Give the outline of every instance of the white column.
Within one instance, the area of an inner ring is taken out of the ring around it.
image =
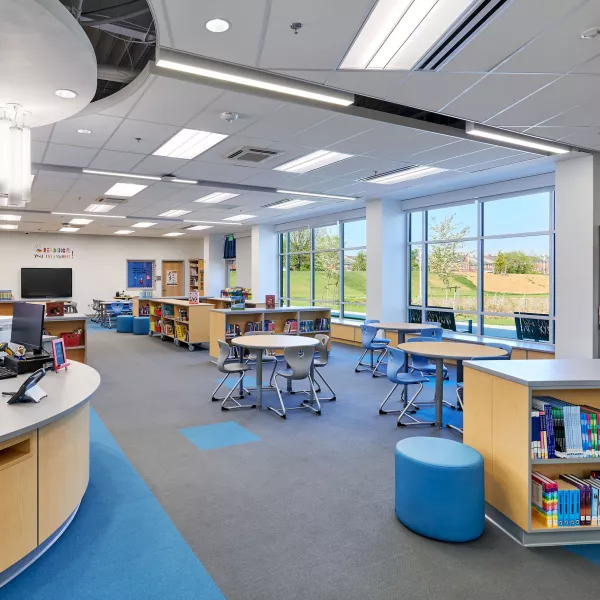
[[[407,263],[406,214],[401,209],[401,202],[392,200],[373,199],[367,200],[366,209],[367,233],[367,317],[387,321],[405,321],[407,317]]]
[[[266,295],[274,295],[278,296],[278,259],[277,236],[273,226],[267,225],[256,225],[252,227],[251,236],[251,281],[252,297],[255,302],[264,302]]]
[[[599,265],[600,185],[600,156],[586,156],[581,158],[556,163],[556,199],[555,304],[556,325],[555,332],[557,358],[598,358]]]
[[[205,290],[205,295],[212,297],[220,297],[222,289],[226,288],[225,269],[225,262],[223,258],[224,248],[224,235],[204,236],[204,251],[203,255],[205,268],[204,276]]]

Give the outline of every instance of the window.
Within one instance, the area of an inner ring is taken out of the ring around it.
[[[448,329],[500,337],[538,341],[553,341],[554,319],[553,305],[554,205],[553,191],[544,190],[528,194],[488,200],[478,200],[467,204],[411,213],[409,221],[409,300],[411,321],[438,320]]]
[[[303,306],[318,305],[331,308],[333,315],[351,318],[365,318],[366,309],[366,220],[359,220],[310,229],[304,229],[281,233],[279,238],[280,260],[280,275],[279,279],[280,301],[282,306]]]

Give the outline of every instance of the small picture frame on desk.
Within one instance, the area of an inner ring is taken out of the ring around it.
[[[63,337],[58,339],[52,340],[52,344],[54,363],[54,368],[55,372],[59,372],[62,369],[68,370],[67,369],[70,364],[67,360],[66,355],[66,351]]]

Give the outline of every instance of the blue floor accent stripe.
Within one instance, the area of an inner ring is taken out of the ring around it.
[[[77,516],[63,535],[47,553],[14,580],[0,590],[1,600],[22,600],[29,597],[38,600],[63,600],[67,599],[90,600],[224,600],[224,596],[198,559],[193,553],[160,504],[121,450],[98,416],[92,410],[91,419],[91,464],[90,483]]]
[[[232,421],[181,429],[180,433],[199,449],[204,451],[216,449],[260,440],[260,438],[237,423]]]

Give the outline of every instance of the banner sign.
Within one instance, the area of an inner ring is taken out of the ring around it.
[[[35,245],[34,250],[34,258],[63,259],[74,259],[74,251],[67,247],[57,247],[51,246],[47,247],[39,245]]]

